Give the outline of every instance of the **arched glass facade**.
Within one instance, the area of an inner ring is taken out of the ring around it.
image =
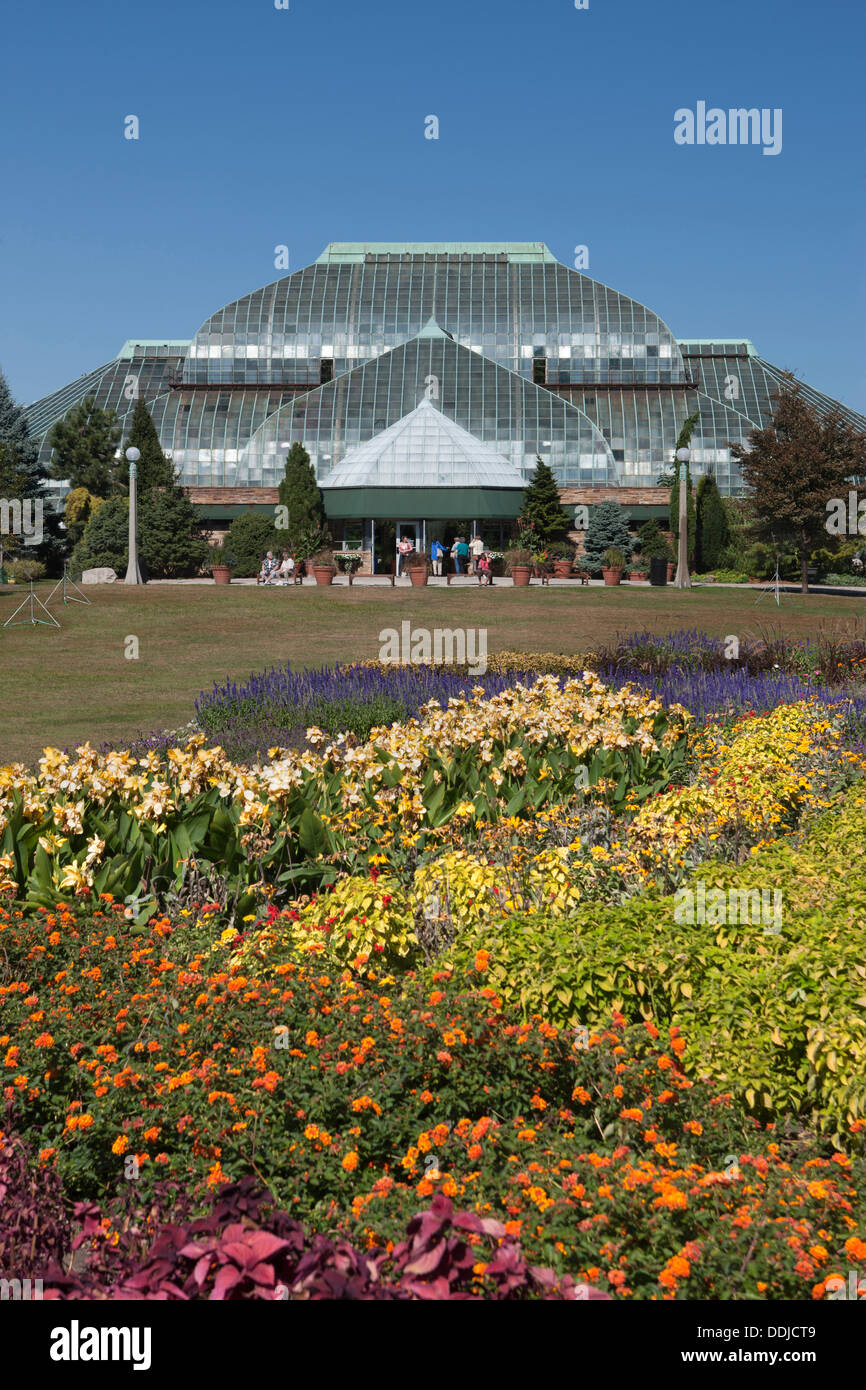
[[[274,486],[282,475],[284,455],[295,440],[304,443],[322,484],[350,449],[374,437],[408,414],[427,396],[450,418],[478,440],[493,446],[524,479],[534,470],[537,454],[545,458],[563,484],[614,485],[619,481],[614,457],[603,436],[589,417],[564,399],[458,344],[442,333],[437,336],[421,336],[290,402],[269,417],[251,439],[238,464],[237,483],[248,486],[257,478]]]
[[[540,453],[563,486],[652,486],[670,464],[678,433],[688,415],[700,415],[692,440],[693,472],[714,471],[723,493],[742,494],[742,482],[729,448],[769,421],[782,371],[760,358],[748,339],[677,341],[665,323],[643,304],[559,263],[542,243],[444,244],[332,243],[315,263],[231,302],[210,317],[190,341],[127,342],[117,358],[29,407],[28,418],[47,462],[51,426],[89,393],[127,421],[137,391],[150,405],[164,449],[175,459],[183,482],[194,489],[273,487],[281,477],[285,451],[297,439],[309,450],[322,482],[347,453],[414,409],[425,392],[425,377],[436,377],[437,407],[525,475]],[[838,403],[805,385],[805,396],[826,412]],[[866,429],[864,416],[844,410],[851,421]]]

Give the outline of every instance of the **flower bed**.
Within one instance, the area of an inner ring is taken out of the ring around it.
[[[51,1297],[272,1297],[279,1281],[291,1297],[432,1298],[575,1297],[570,1279],[620,1298],[825,1298],[833,1276],[863,1266],[866,969],[858,932],[866,911],[857,871],[866,803],[856,644],[793,650],[779,663],[773,642],[743,647],[734,670],[718,644],[692,633],[681,640],[635,638],[593,658],[605,680],[575,657],[500,655],[481,686],[460,672],[392,671],[355,667],[341,708],[332,674],[315,688],[328,721],[360,709],[358,733],[305,730],[304,745],[243,766],[198,734],[183,748],[46,754],[37,773],[2,768],[0,776],[0,1087],[0,1181],[21,1209],[0,1215],[0,1262],[20,1259],[29,1202],[42,1202],[30,1252],[65,1268],[74,1238],[88,1254],[86,1271],[51,1273]],[[725,913],[768,892],[781,898],[767,922]],[[627,683],[683,691],[701,721]],[[361,689],[404,723],[366,728]],[[682,890],[718,903],[723,914],[682,917]],[[218,717],[256,720],[259,705],[233,713],[220,695]],[[414,710],[412,701],[434,688],[442,699]]]
[[[106,1213],[101,1231],[94,1220],[84,1231],[99,1242],[126,1228],[120,1213],[157,1199],[165,1221],[211,1210],[211,1194],[253,1170],[291,1221],[394,1258],[419,1207],[438,1195],[502,1227],[500,1238],[520,1239],[526,1260],[608,1289],[618,1297],[810,1297],[813,1285],[856,1260],[866,1172],[858,1120],[836,1151],[801,1127],[746,1119],[725,1092],[692,1078],[682,1066],[689,1047],[676,1025],[661,1032],[650,1022],[630,1030],[618,1014],[608,1027],[560,1030],[536,1017],[525,1021],[502,1005],[484,952],[463,972],[441,972],[433,979],[321,974],[321,965],[279,965],[246,975],[225,946],[210,947],[206,922],[156,923],[139,935],[108,904],[102,916],[10,917],[0,940],[13,958],[29,960],[28,977],[4,987],[7,1124],[41,1144],[40,1164],[58,1174],[69,1197],[98,1200]],[[202,1282],[218,1277],[218,1241],[192,1237],[214,1251]],[[479,1259],[495,1285],[495,1247]],[[167,1251],[175,1267],[184,1251],[172,1240]],[[181,1183],[173,1214],[167,1182]],[[284,1228],[264,1221],[263,1227],[286,1239]],[[196,935],[205,949],[189,958]],[[182,1280],[194,1277],[180,1259]]]
[[[37,776],[15,767],[0,772],[0,886],[47,907],[65,894],[163,895],[182,886],[192,866],[218,866],[225,901],[232,897],[239,917],[250,908],[254,887],[284,894],[299,881],[322,881],[325,860],[345,868],[384,846],[413,847],[454,818],[465,828],[531,812],[546,801],[568,800],[581,775],[588,794],[621,804],[626,795],[645,796],[667,784],[685,760],[688,714],[626,691],[611,692],[590,674],[560,686],[554,677],[541,677],[531,688],[518,685],[488,699],[483,694],[425,707],[421,720],[374,730],[367,744],[342,734],[333,744],[317,729],[307,735],[322,753],[273,750],[275,761],[246,770],[230,763],[220,748],[205,749],[203,735],[194,736],[184,750],[170,749],[165,764],[153,753],[141,760],[120,752],[102,757],[86,745],[71,756],[47,749]]]

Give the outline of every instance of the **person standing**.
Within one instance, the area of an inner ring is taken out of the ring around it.
[[[397,576],[401,575],[403,571],[403,563],[408,556],[413,552],[414,546],[408,537],[403,536],[398,544],[397,569]]]
[[[469,561],[470,550],[465,538],[459,537],[456,544],[456,559],[457,573],[462,574],[466,571]]]
[[[431,553],[432,569],[434,576],[442,576],[442,563],[444,552],[444,548],[438,539],[434,539],[431,546]]]
[[[470,546],[472,558],[473,572],[478,574],[478,564],[480,559],[484,552],[484,543],[480,536],[476,534],[472,541]]]

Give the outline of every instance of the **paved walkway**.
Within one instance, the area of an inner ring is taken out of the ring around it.
[[[866,597],[866,585],[854,586],[832,586],[809,584],[809,594],[815,594]],[[758,593],[772,589],[772,581],[758,583],[744,584],[719,583],[714,585],[693,582],[694,589],[732,589]],[[605,587],[602,579],[592,579],[584,586],[579,579],[552,578],[549,582],[549,588]],[[150,580],[148,586],[214,585],[211,578],[194,578],[190,579]],[[390,579],[386,575],[366,576],[358,588],[375,587],[390,588]],[[476,577],[465,576],[451,576],[451,588],[480,588]],[[280,586],[272,585],[258,587],[274,589],[278,588],[317,587],[315,579],[309,576],[301,585]],[[648,581],[630,581],[623,581],[620,587],[624,589],[634,588],[647,589],[651,587]],[[511,578],[497,577],[490,587],[497,589],[514,587]],[[784,595],[800,594],[800,586],[782,583],[779,592]],[[448,587],[445,577],[429,576],[428,587]],[[257,586],[254,578],[232,579],[232,586]],[[406,591],[412,587],[408,577],[398,577],[395,586]],[[336,576],[331,587],[349,587],[347,576]],[[540,579],[532,579],[531,587],[542,587]],[[673,584],[659,587],[673,588]]]

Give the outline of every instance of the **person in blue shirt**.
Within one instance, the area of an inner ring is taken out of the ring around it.
[[[431,556],[433,575],[442,576],[442,561],[444,554],[444,547],[438,539],[434,539],[432,543],[430,552]]]
[[[455,559],[455,569],[457,574],[463,574],[466,570],[469,554],[469,547],[464,537],[458,537],[452,550],[452,554]]]

